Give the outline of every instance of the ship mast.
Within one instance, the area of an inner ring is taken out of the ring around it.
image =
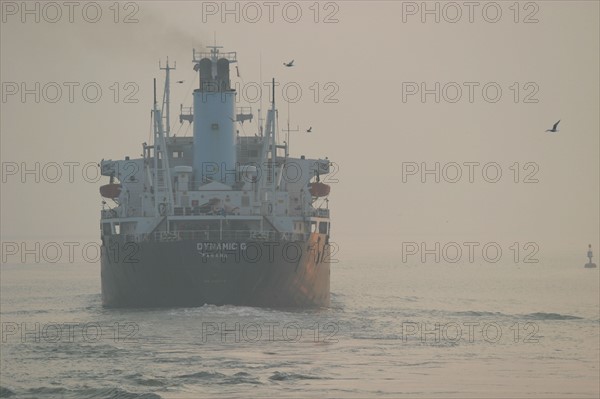
[[[265,134],[266,134],[263,140],[263,156],[268,165],[268,178],[264,179],[264,183],[263,186],[266,192],[271,191],[272,198],[269,201],[274,201],[276,182],[275,176],[276,164],[276,144],[275,140],[276,130],[276,115],[277,111],[275,107],[275,80],[273,77],[272,82],[272,97],[271,108],[267,112],[267,116]],[[269,187],[269,179],[271,184]]]
[[[173,213],[173,193],[170,174],[170,170],[166,139],[164,134],[162,113],[158,108],[156,97],[156,79],[154,79],[154,105],[153,109],[154,123],[154,195],[155,215],[166,216]]]
[[[271,110],[272,114],[271,137],[271,165],[272,187],[272,193],[273,197],[270,201],[275,202],[276,176],[275,177],[276,166],[276,151],[277,153],[276,144],[276,137],[275,139],[277,128],[276,123],[277,119],[276,114],[277,111],[275,107],[275,77],[272,80],[272,108]]]
[[[162,68],[159,60],[159,69],[165,71],[165,85],[161,113],[163,113],[163,117],[166,121],[166,126],[165,133],[167,138],[170,137],[170,71],[176,69],[176,61],[174,66],[170,68],[168,58],[167,56],[166,67]]]

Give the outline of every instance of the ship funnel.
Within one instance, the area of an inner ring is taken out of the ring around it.
[[[193,144],[194,148],[193,159],[193,189],[214,181],[232,185],[236,179],[236,163],[235,104],[236,91],[231,89],[229,73],[231,64],[237,61],[235,52],[221,53],[218,46],[210,46],[210,53],[198,53],[194,51],[193,56],[194,69],[199,73],[200,87],[194,91],[193,124]]]
[[[222,58],[217,61],[217,78],[219,86],[222,90],[230,90],[229,67],[230,62],[226,58]]]

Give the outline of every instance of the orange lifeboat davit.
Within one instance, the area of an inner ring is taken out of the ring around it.
[[[100,187],[100,193],[102,197],[109,198],[113,199],[119,197],[122,188],[121,184],[113,183],[109,184],[107,184]]]
[[[319,182],[315,182],[311,184],[310,183],[309,190],[312,196],[317,197],[324,197],[330,194],[330,186],[326,184]]]

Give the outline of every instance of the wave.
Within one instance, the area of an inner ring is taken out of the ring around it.
[[[195,373],[176,376],[175,378],[184,379],[202,380],[210,383],[214,383],[226,385],[245,384],[252,384],[257,385],[262,383],[259,378],[253,376],[249,373],[245,372],[239,372],[230,376],[214,371],[201,371]]]
[[[141,374],[138,373],[127,376],[126,378],[142,386],[148,386],[155,387],[162,386],[166,385],[165,382],[155,378],[145,376]]]
[[[75,397],[85,397],[91,399],[95,398],[110,399],[163,399],[160,395],[153,393],[138,393],[130,392],[120,388],[104,388],[102,389],[98,389],[82,391],[79,391]]]
[[[176,378],[197,379],[208,380],[218,378],[225,378],[226,376],[227,375],[217,372],[200,371],[195,373],[176,376]]]
[[[69,391],[65,388],[61,387],[40,387],[36,388],[30,388],[27,392],[44,395],[49,394],[47,395],[63,394]]]
[[[160,395],[153,393],[140,393],[130,392],[120,388],[91,388],[75,390],[71,390],[61,387],[39,387],[35,388],[27,389],[27,396],[32,395],[37,398],[57,398],[55,397],[70,398],[107,399],[163,399]],[[16,393],[3,387],[0,391],[0,397],[10,397],[17,394]]]
[[[500,312],[478,311],[463,311],[459,312],[454,312],[451,314],[459,316],[480,317],[492,317],[515,318],[524,318],[538,320],[580,320],[584,318],[576,316],[570,315],[565,315],[557,313],[539,312],[521,315],[513,315],[505,314]]]
[[[510,315],[504,314],[500,312],[478,311],[461,311],[457,312],[454,312],[451,314],[459,316],[478,317],[511,317]]]
[[[222,383],[223,384],[262,384],[258,377],[254,377],[250,374],[245,372],[238,372],[232,376],[225,379]]]
[[[288,373],[276,371],[269,377],[269,380],[276,381],[288,381],[301,380],[322,379],[329,379],[324,377],[293,373]]]
[[[7,398],[16,395],[16,393],[8,388],[0,386],[0,398]]]
[[[584,318],[570,315],[564,315],[556,313],[551,313],[537,312],[535,313],[527,314],[522,317],[531,319],[540,320],[580,320]]]
[[[20,316],[25,315],[31,315],[46,314],[51,313],[51,311],[46,309],[37,309],[33,310],[21,310],[7,311],[3,311],[2,314],[3,316],[12,315]]]

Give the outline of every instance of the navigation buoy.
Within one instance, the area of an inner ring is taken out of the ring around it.
[[[589,244],[588,248],[587,257],[589,258],[589,262],[585,264],[584,268],[596,268],[597,266],[596,264],[592,262],[593,252],[592,254],[591,244]]]

